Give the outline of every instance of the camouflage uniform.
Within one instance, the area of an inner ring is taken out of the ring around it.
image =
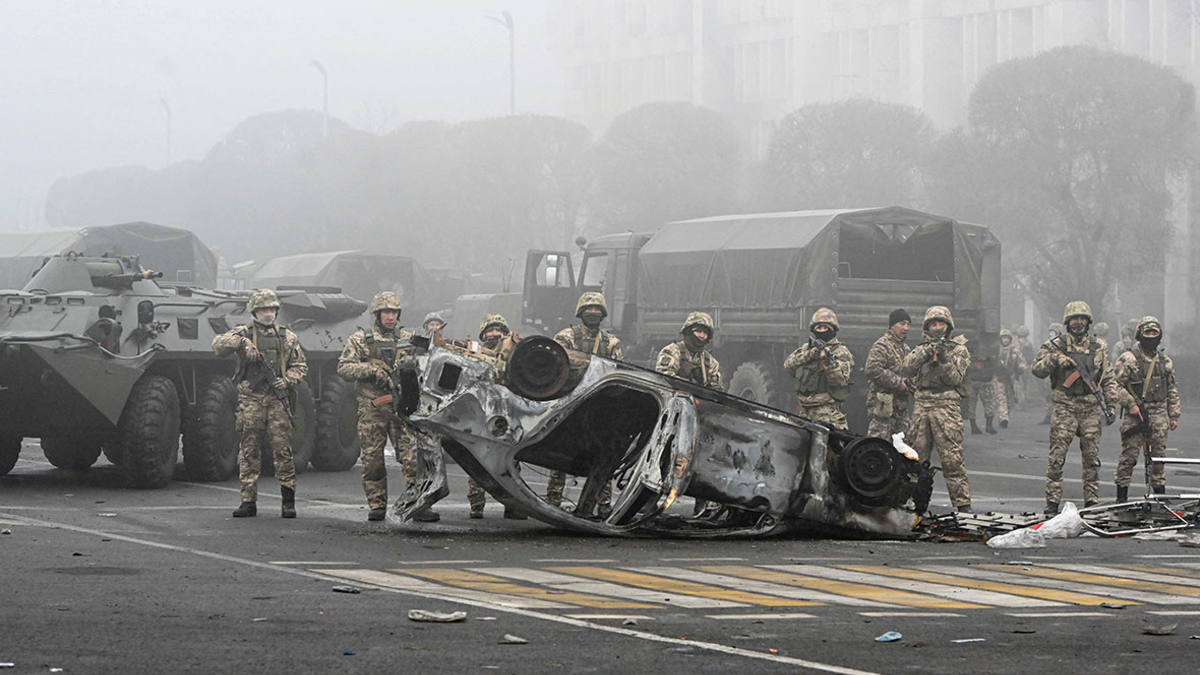
[[[289,393],[307,376],[308,368],[305,355],[295,334],[284,326],[263,324],[253,321],[214,338],[211,348],[218,357],[237,354],[238,362],[235,378],[238,390],[237,429],[240,436],[240,494],[243,503],[256,503],[258,481],[261,470],[261,440],[264,430],[273,453],[276,477],[286,494],[294,495],[296,476],[291,447],[293,426],[284,405],[271,390],[267,378],[282,379]],[[255,367],[244,358],[248,346],[254,346],[270,362],[273,371],[252,388],[250,380]],[[255,290],[251,295],[248,306],[252,314],[259,309],[281,307],[278,299],[272,291]]]
[[[977,403],[982,401],[986,424],[989,433],[996,433],[992,425],[992,421],[1000,410],[996,389],[997,381],[995,374],[995,357],[983,357],[979,359],[972,359],[968,371],[969,390],[964,413],[971,424],[973,433],[980,433],[976,423]],[[1006,409],[1002,417],[1007,417]]]
[[[362,479],[369,509],[375,511],[388,508],[388,484],[385,460],[385,447],[390,438],[403,467],[405,482],[411,485],[416,475],[415,444],[410,433],[391,411],[390,400],[376,405],[374,401],[391,395],[389,374],[395,366],[401,342],[411,338],[411,334],[397,329],[385,330],[378,319],[379,313],[385,309],[401,311],[400,299],[392,292],[383,292],[374,297],[369,312],[377,317],[371,329],[359,328],[349,339],[338,361],[337,372],[342,378],[355,383],[358,409],[358,433],[361,449]]]
[[[909,405],[909,391],[901,372],[904,358],[911,350],[904,341],[889,330],[872,345],[863,370],[870,384],[867,399],[869,422],[867,435],[890,439],[894,434],[907,431],[910,424]]]
[[[1166,442],[1171,422],[1179,419],[1181,411],[1175,373],[1172,360],[1160,349],[1149,355],[1135,338],[1133,347],[1120,355],[1114,369],[1120,397],[1119,402],[1126,408],[1139,407],[1141,418],[1130,414],[1126,415],[1121,427],[1122,450],[1114,479],[1120,493],[1126,493],[1144,443],[1148,444],[1150,457],[1165,457]],[[1151,466],[1150,481],[1155,493],[1165,492],[1165,474],[1163,465],[1155,464]],[[1135,337],[1141,337],[1143,331],[1151,327],[1162,335],[1161,324],[1153,317],[1144,317],[1136,330]]]
[[[905,357],[901,373],[912,381],[915,387],[913,421],[906,440],[917,452],[922,461],[928,460],[935,448],[938,452],[952,505],[969,511],[971,502],[970,488],[963,453],[963,424],[960,405],[970,360],[969,351],[961,344],[943,345],[929,330],[930,323],[939,319],[947,324],[947,336],[953,329],[952,317],[949,309],[941,305],[928,308],[923,323],[925,340]]]
[[[1139,319],[1130,319],[1122,326],[1121,333],[1123,338],[1114,345],[1111,356],[1114,360],[1120,356],[1125,352],[1131,350],[1136,343],[1134,335],[1138,328],[1139,324]]]
[[[1015,342],[1022,357],[1027,366],[1033,362],[1035,351],[1029,339],[1029,329],[1023,325],[1019,325],[1014,332],[1016,336]],[[1025,374],[1019,381],[1019,405],[1022,410],[1026,409],[1034,391],[1035,379],[1027,368]]]
[[[996,380],[996,392],[1000,424],[1002,428],[1008,426],[1010,409],[1018,403],[1021,394],[1019,384],[1027,369],[1027,364],[1018,344],[1011,332],[1006,329],[1000,332],[1001,341]],[[1002,343],[1005,337],[1009,337],[1010,341],[1007,346]]]
[[[716,390],[723,390],[723,385],[719,362],[703,345],[695,350],[687,345],[684,339],[665,346],[658,355],[655,368],[657,372],[689,381]],[[709,330],[710,340],[715,330],[714,323],[710,315],[702,312],[693,312],[687,317],[682,333],[695,326],[702,326]]]
[[[841,429],[849,428],[841,405],[849,396],[852,385],[850,379],[854,364],[853,356],[846,346],[833,337],[822,351],[812,340],[796,350],[784,360],[783,368],[793,377],[797,379],[797,390],[800,416]],[[827,308],[820,308],[813,315],[809,328],[811,332],[820,324],[831,326],[833,336],[839,327],[835,313]]]
[[[1119,399],[1115,381],[1107,356],[1108,350],[1104,340],[1086,335],[1075,336],[1068,331],[1044,343],[1035,358],[1032,371],[1036,377],[1051,380],[1053,406],[1046,486],[1047,514],[1055,514],[1062,499],[1062,475],[1066,456],[1072,437],[1079,436],[1082,460],[1085,506],[1099,501],[1099,477],[1100,459],[1098,446],[1101,434],[1100,413],[1096,396],[1089,392],[1081,378],[1068,388],[1064,384],[1076,366],[1067,353],[1079,354],[1094,381],[1103,389],[1110,406]],[[1081,316],[1091,320],[1091,312],[1086,303],[1076,301],[1067,305],[1063,323],[1067,325],[1072,317]]]
[[[597,355],[619,361],[624,361],[623,349],[618,337],[598,327],[594,329],[586,326],[582,322],[559,331],[553,338],[566,349]],[[561,471],[551,471],[548,480],[546,501],[555,506],[561,505],[566,481],[566,473]],[[586,307],[599,307],[603,313],[602,319],[609,314],[603,294],[592,292],[582,294],[577,304],[576,317],[581,318]],[[599,498],[601,506],[608,506],[611,501],[611,482],[607,482]]]
[[[498,360],[495,374],[497,382],[503,382],[504,374],[505,358],[522,337],[512,333],[505,318],[499,314],[486,314],[481,321],[478,337],[481,342],[485,342],[484,349],[497,356]],[[482,518],[486,500],[487,492],[473,479],[468,476],[468,501],[471,506],[471,518]],[[494,346],[487,346],[484,336],[492,327],[499,327],[505,333]],[[506,506],[504,514],[504,518],[517,519],[523,519],[527,517]]]

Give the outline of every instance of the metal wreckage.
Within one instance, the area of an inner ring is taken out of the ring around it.
[[[434,339],[414,338],[419,353],[396,368],[394,408],[417,427],[429,448],[442,447],[466,473],[498,500],[546,523],[569,530],[611,536],[651,536],[696,538],[763,537],[792,533],[837,537],[977,541],[1044,521],[1035,514],[950,514],[937,516],[927,513],[937,468],[909,458],[884,439],[856,436],[788,413],[623,362],[567,350],[550,338],[539,336],[509,341],[493,352],[475,343],[444,340],[435,334]],[[1155,496],[1139,501],[1079,510],[1086,530],[1101,536],[1119,536],[1192,527],[1200,514],[1200,495]],[[393,515],[403,521],[449,495],[443,452],[421,452],[416,481],[394,505]],[[584,479],[580,495],[572,510],[550,504],[524,481],[521,467],[528,476],[556,470]],[[716,516],[696,517],[676,505],[683,496],[721,504]],[[612,509],[599,507],[602,490],[612,483]]]
[[[492,352],[435,337],[426,351],[400,368],[397,410],[426,433],[431,446],[439,444],[469,475],[498,500],[544,522],[570,530],[613,536],[756,537],[798,532],[857,537],[910,538],[930,499],[935,469],[904,456],[884,439],[853,436],[790,414],[633,365],[567,350],[549,338],[534,335]],[[395,503],[395,514],[404,520],[449,494],[441,451],[423,454],[414,488]],[[570,511],[549,504],[522,479],[521,465],[527,473],[556,470],[585,479],[576,507]],[[723,505],[716,517],[687,517],[670,508],[686,496]],[[600,493],[611,481],[613,490],[611,510],[598,508]]]

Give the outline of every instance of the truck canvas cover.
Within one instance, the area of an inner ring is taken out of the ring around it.
[[[388,254],[376,254],[361,250],[338,251],[295,255],[271,259],[256,271],[250,283],[258,288],[299,287],[334,287],[357,299],[369,301],[378,293],[385,290],[396,292],[404,302],[406,310],[434,309],[439,307],[433,297],[433,288],[423,267],[410,257]]]

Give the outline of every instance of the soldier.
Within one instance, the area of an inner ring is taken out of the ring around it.
[[[1131,318],[1121,327],[1121,334],[1122,338],[1116,343],[1113,349],[1112,356],[1114,360],[1127,351],[1131,350],[1135,343],[1135,333],[1138,327],[1139,320],[1135,318]]]
[[[942,306],[933,306],[926,311],[923,323],[923,342],[914,348],[905,358],[901,373],[910,379],[915,387],[913,421],[907,440],[923,461],[928,460],[935,448],[938,452],[951,502],[961,513],[972,513],[969,482],[963,456],[963,423],[960,405],[971,357],[965,346],[949,339],[953,331],[953,321],[949,308]]]
[[[889,316],[889,330],[872,345],[863,371],[870,382],[867,400],[869,419],[868,436],[881,437],[890,440],[894,434],[907,431],[909,424],[909,395],[913,388],[912,381],[900,374],[904,358],[910,350],[905,341],[911,324],[911,317],[905,309],[896,309]]]
[[[369,508],[368,521],[381,521],[385,518],[388,499],[387,474],[385,462],[385,447],[390,437],[398,459],[402,464],[406,484],[411,484],[416,475],[416,432],[408,427],[408,422],[396,418],[388,398],[392,391],[390,377],[396,363],[401,342],[411,338],[412,334],[399,329],[398,323],[402,310],[401,300],[394,292],[384,291],[374,297],[369,308],[375,319],[371,329],[360,328],[350,337],[338,361],[337,372],[341,377],[355,383],[358,408],[358,434],[361,446],[362,480]],[[418,522],[435,522],[441,517],[430,509],[425,509],[412,516]]]
[[[809,328],[811,335],[806,344],[797,349],[784,360],[783,368],[796,379],[800,415],[813,421],[824,423],[839,429],[848,429],[845,415],[840,407],[849,396],[852,385],[850,378],[855,361],[848,348],[836,338],[839,326],[835,313],[827,308],[820,308],[813,314]]]
[[[1121,426],[1122,449],[1115,477],[1118,503],[1127,501],[1133,469],[1144,446],[1150,457],[1164,457],[1168,431],[1176,430],[1181,412],[1180,402],[1172,360],[1159,347],[1162,337],[1161,324],[1154,316],[1142,317],[1135,331],[1133,347],[1119,356],[1114,370],[1122,405],[1129,410]],[[1166,494],[1164,465],[1154,463],[1150,468],[1150,487],[1155,494]]]
[[[992,422],[999,412],[996,397],[995,380],[996,358],[986,354],[981,346],[971,360],[968,372],[968,392],[964,412],[970,423],[971,433],[975,435],[984,433],[976,423],[977,402],[982,402],[985,415],[986,431],[990,434],[998,433]]]
[[[600,328],[601,323],[608,313],[606,301],[601,293],[587,292],[582,294],[578,301],[575,315],[582,323],[565,328],[554,336],[554,340],[567,349],[597,355],[619,361],[624,359],[623,351],[619,339],[611,333]],[[546,501],[556,507],[561,505],[566,479],[565,471],[551,471],[548,481]],[[606,484],[600,497],[600,503],[597,513],[602,517],[607,517],[610,510],[611,492],[611,484]]]
[[[1109,425],[1116,416],[1112,407],[1118,396],[1115,379],[1107,357],[1108,349],[1103,339],[1088,336],[1092,316],[1090,307],[1083,301],[1073,301],[1066,306],[1063,322],[1066,326],[1066,333],[1050,339],[1041,346],[1032,367],[1033,374],[1041,379],[1049,378],[1052,390],[1053,409],[1046,486],[1046,516],[1052,516],[1058,513],[1062,496],[1062,475],[1067,451],[1072,438],[1078,435],[1082,459],[1085,507],[1095,505],[1099,499],[1099,476],[1100,460],[1098,446],[1101,434],[1097,394],[1090,390],[1089,382],[1098,385],[1106,399],[1105,419]]]
[[[308,368],[305,355],[295,333],[276,323],[281,305],[276,294],[270,290],[256,290],[251,293],[247,306],[253,320],[213,339],[213,352],[220,357],[237,354],[238,363],[234,378],[238,390],[237,427],[240,433],[240,483],[241,505],[232,513],[235,518],[256,516],[257,484],[261,468],[261,438],[265,430],[273,454],[276,477],[281,486],[283,518],[296,518],[295,497],[296,475],[291,446],[293,428],[289,399],[293,390],[307,376]]]
[[[655,368],[657,372],[688,381],[719,391],[723,390],[723,386],[719,363],[705,347],[715,335],[715,325],[711,316],[705,312],[693,311],[687,317],[680,332],[683,338],[666,346],[658,354]],[[703,517],[716,516],[720,511],[720,506],[697,498],[694,507],[694,514]]]
[[[446,323],[439,313],[435,312],[429,312],[425,317],[423,321],[422,326],[426,336],[430,336],[441,331],[445,327]]]
[[[688,315],[681,330],[682,339],[666,346],[660,351],[656,363],[657,372],[689,381],[719,391],[724,389],[718,361],[706,348],[715,334],[715,327],[712,317],[707,313],[695,311]]]
[[[1029,339],[1030,331],[1024,324],[1017,326],[1014,332],[1016,336],[1015,341],[1020,352],[1027,366],[1032,362],[1035,352]],[[1020,404],[1021,410],[1026,410],[1031,400],[1035,384],[1035,380],[1027,369],[1025,375],[1020,381]]]
[[[481,321],[478,336],[483,348],[501,357],[512,349],[519,337],[512,334],[505,318],[499,314],[486,314]],[[468,497],[471,519],[483,519],[487,492],[472,479],[468,477]],[[521,520],[528,519],[525,515],[505,504],[503,517],[507,519]],[[497,369],[496,376],[498,380],[502,379],[503,363]]]
[[[1000,332],[1000,350],[996,383],[996,392],[999,414],[999,426],[1006,429],[1009,424],[1009,412],[1019,401],[1021,394],[1021,389],[1019,385],[1027,369],[1027,365],[1023,355],[1011,331],[1005,329]]]

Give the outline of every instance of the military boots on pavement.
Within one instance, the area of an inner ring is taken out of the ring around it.
[[[281,514],[282,518],[297,518],[297,513],[295,506],[295,493],[294,489],[285,486],[281,488],[282,502]]]
[[[240,506],[233,511],[232,515],[234,518],[255,517],[257,513],[256,502],[250,501],[252,502],[241,502]]]

